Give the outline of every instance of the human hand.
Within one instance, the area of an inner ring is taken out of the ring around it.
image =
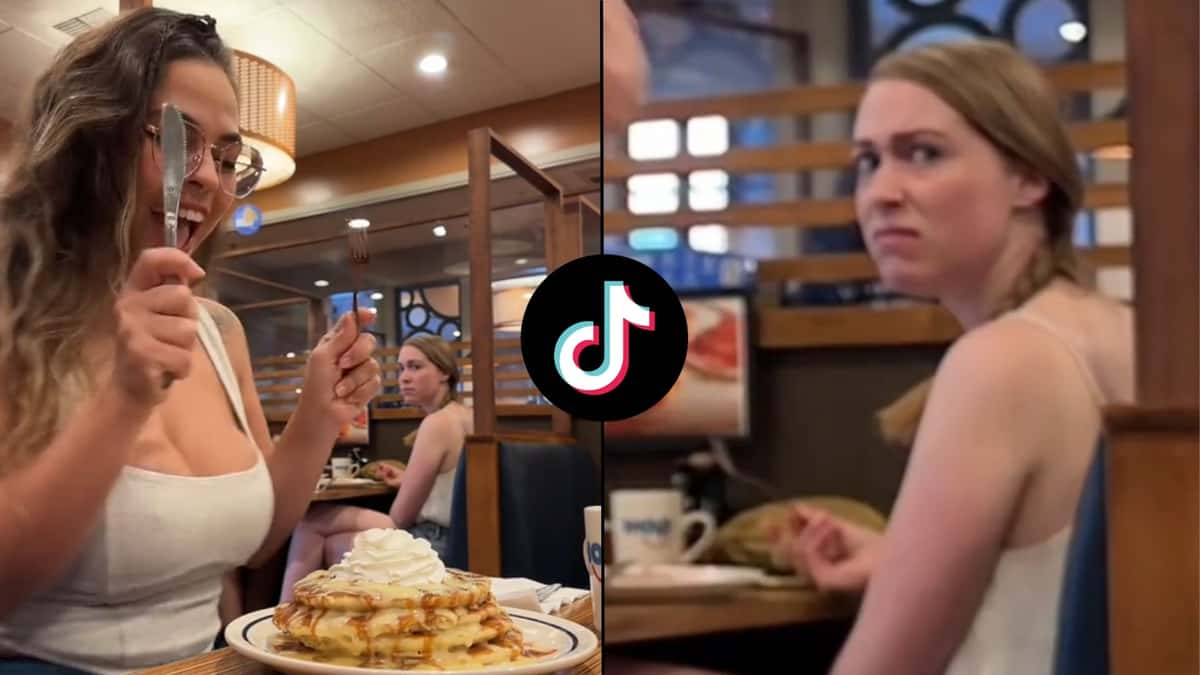
[[[312,351],[307,362],[299,409],[303,409],[306,415],[315,415],[327,419],[338,428],[352,421],[381,389],[381,367],[373,356],[378,342],[371,333],[360,333],[356,329],[350,313],[345,313]],[[360,308],[357,319],[359,327],[369,325],[374,319],[375,314]]]
[[[777,560],[787,560],[793,568],[806,570],[820,590],[857,593],[864,592],[877,563],[883,539],[883,535],[834,516],[820,509],[798,505],[789,516],[788,521],[777,534],[772,556]]]
[[[619,131],[634,118],[644,99],[648,74],[648,63],[640,37],[636,18],[624,0],[603,0],[603,105],[606,129]]]
[[[190,373],[193,349],[198,338],[198,307],[189,284],[205,277],[205,272],[188,254],[176,248],[158,247],[143,250],[135,262],[115,304],[116,348],[112,379],[118,390],[136,404],[152,407],[164,401],[168,393],[163,381],[183,379]]]

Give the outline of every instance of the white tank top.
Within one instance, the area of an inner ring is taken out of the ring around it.
[[[124,673],[194,656],[210,650],[221,626],[217,610],[223,574],[245,563],[265,540],[274,513],[274,487],[261,453],[255,465],[244,471],[216,476],[194,477],[159,473],[129,466],[123,468],[103,507],[104,512],[82,552],[57,585],[34,596],[0,619],[0,646],[17,653],[106,675]],[[237,381],[216,325],[201,304],[198,336],[215,368],[242,429],[250,436]]]
[[[1047,539],[1028,546],[1005,550],[997,562],[989,585],[969,631],[945,671],[945,675],[1051,675],[1058,627],[1059,604],[1067,553],[1073,529],[1069,524]],[[1032,323],[1051,335],[1068,349],[1097,406],[1105,405],[1105,398],[1084,357],[1062,331],[1050,321],[1025,308],[1008,315]]]
[[[450,471],[439,473],[435,479],[433,486],[427,498],[418,515],[417,522],[428,521],[449,528],[453,494],[453,490],[457,469],[457,464]]]

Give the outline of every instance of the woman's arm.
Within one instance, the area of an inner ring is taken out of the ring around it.
[[[454,421],[451,417],[434,413],[422,421],[418,429],[410,458],[403,475],[403,479],[396,497],[389,511],[389,515],[399,528],[408,528],[414,523],[430,493],[444,461],[456,437]]]
[[[272,556],[287,538],[308,507],[322,469],[330,454],[340,426],[328,412],[306,405],[303,395],[277,444],[273,444],[254,380],[247,340],[239,320],[231,310],[211,301],[204,301],[220,330],[237,377],[252,435],[266,457],[275,492],[274,514],[268,536],[246,565],[253,567],[260,565]],[[310,359],[336,359],[351,346],[361,347],[362,338],[356,344],[352,329],[324,342],[310,355]],[[310,402],[321,393],[309,393],[307,398]],[[373,341],[370,349],[363,348],[369,354],[373,349]],[[349,325],[345,320],[338,325]]]
[[[110,383],[82,403],[71,416],[65,427],[32,462],[0,480],[0,617],[34,593],[52,585],[78,556],[104,508],[104,504],[123,467],[128,461],[142,427],[151,414],[152,408],[132,402],[120,388]]]
[[[1051,353],[1023,327],[998,323],[969,332],[948,352],[936,376],[897,503],[891,516],[878,564],[870,580],[859,617],[834,668],[833,675],[926,675],[943,671],[972,624],[1009,533],[1023,491],[1035,469],[1048,430],[1061,423],[1062,399],[1071,394],[1059,383],[1071,380]]]

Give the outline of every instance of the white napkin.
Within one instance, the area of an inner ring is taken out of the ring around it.
[[[493,594],[501,606],[510,607],[549,614],[553,613],[583,597],[587,597],[591,592],[588,590],[566,587],[559,588],[539,604],[535,591],[547,585],[527,578],[491,578]]]

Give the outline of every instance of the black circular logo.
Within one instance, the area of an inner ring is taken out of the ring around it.
[[[667,394],[680,375],[686,357],[688,340],[686,319],[680,301],[671,287],[653,269],[628,257],[600,254],[576,259],[555,270],[537,286],[525,310],[521,331],[521,347],[526,368],[533,383],[552,404],[574,416],[594,421],[612,421],[630,418],[649,409]]]

